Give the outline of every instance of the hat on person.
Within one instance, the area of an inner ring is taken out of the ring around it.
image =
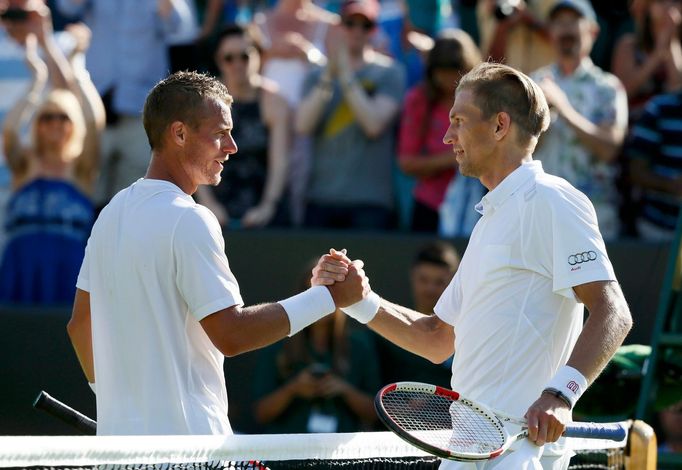
[[[376,22],[379,15],[380,6],[378,0],[345,0],[341,7],[341,17],[347,17],[356,14],[364,16],[372,22]]]
[[[597,22],[596,14],[591,4],[588,0],[559,0],[553,5],[549,11],[548,16],[551,19],[558,10],[563,9],[569,9],[574,11],[583,17],[595,23]]]

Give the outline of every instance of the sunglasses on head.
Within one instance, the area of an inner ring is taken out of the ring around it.
[[[245,51],[236,54],[228,53],[223,56],[223,61],[226,63],[230,64],[234,62],[239,59],[243,62],[248,62],[250,57],[249,53]]]
[[[68,115],[64,113],[56,112],[47,112],[39,115],[38,120],[41,122],[51,122],[55,121],[64,122],[71,121]]]
[[[369,20],[360,20],[349,18],[344,20],[343,19],[343,23],[347,28],[351,29],[355,27],[361,27],[365,31],[369,31],[373,29],[377,24]]]

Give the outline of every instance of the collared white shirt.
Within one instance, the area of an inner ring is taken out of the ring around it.
[[[582,328],[584,306],[576,300],[572,287],[594,281],[616,279],[597,225],[595,212],[589,200],[564,180],[544,173],[540,161],[531,161],[520,166],[482,199],[477,208],[483,215],[475,227],[457,273],[435,307],[435,313],[455,329],[455,354],[452,369],[451,387],[463,395],[511,415],[523,416],[558,368],[566,363]]]

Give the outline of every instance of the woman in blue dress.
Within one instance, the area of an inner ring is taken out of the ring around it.
[[[85,69],[72,66],[74,59],[88,47],[89,31],[81,24],[72,31],[78,43],[71,57],[65,57],[53,39],[49,9],[30,11],[27,21],[29,33],[26,38],[26,61],[33,76],[31,87],[7,115],[3,131],[4,151],[12,176],[12,193],[6,208],[4,229],[6,240],[0,263],[0,303],[11,304],[56,305],[72,303],[75,292],[75,284],[94,217],[94,211],[90,196],[96,176],[99,135],[105,122],[103,105]],[[28,121],[30,130],[29,143],[22,142],[21,128]],[[48,79],[53,88],[41,99]],[[45,62],[38,55],[39,48],[43,50]]]

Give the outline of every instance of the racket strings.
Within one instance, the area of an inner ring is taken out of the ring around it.
[[[505,441],[505,436],[499,424],[481,411],[462,401],[454,401],[449,397],[406,390],[395,390],[383,397],[383,404],[386,411],[398,425],[426,443],[442,449],[447,449],[455,453],[488,454],[502,447]]]

